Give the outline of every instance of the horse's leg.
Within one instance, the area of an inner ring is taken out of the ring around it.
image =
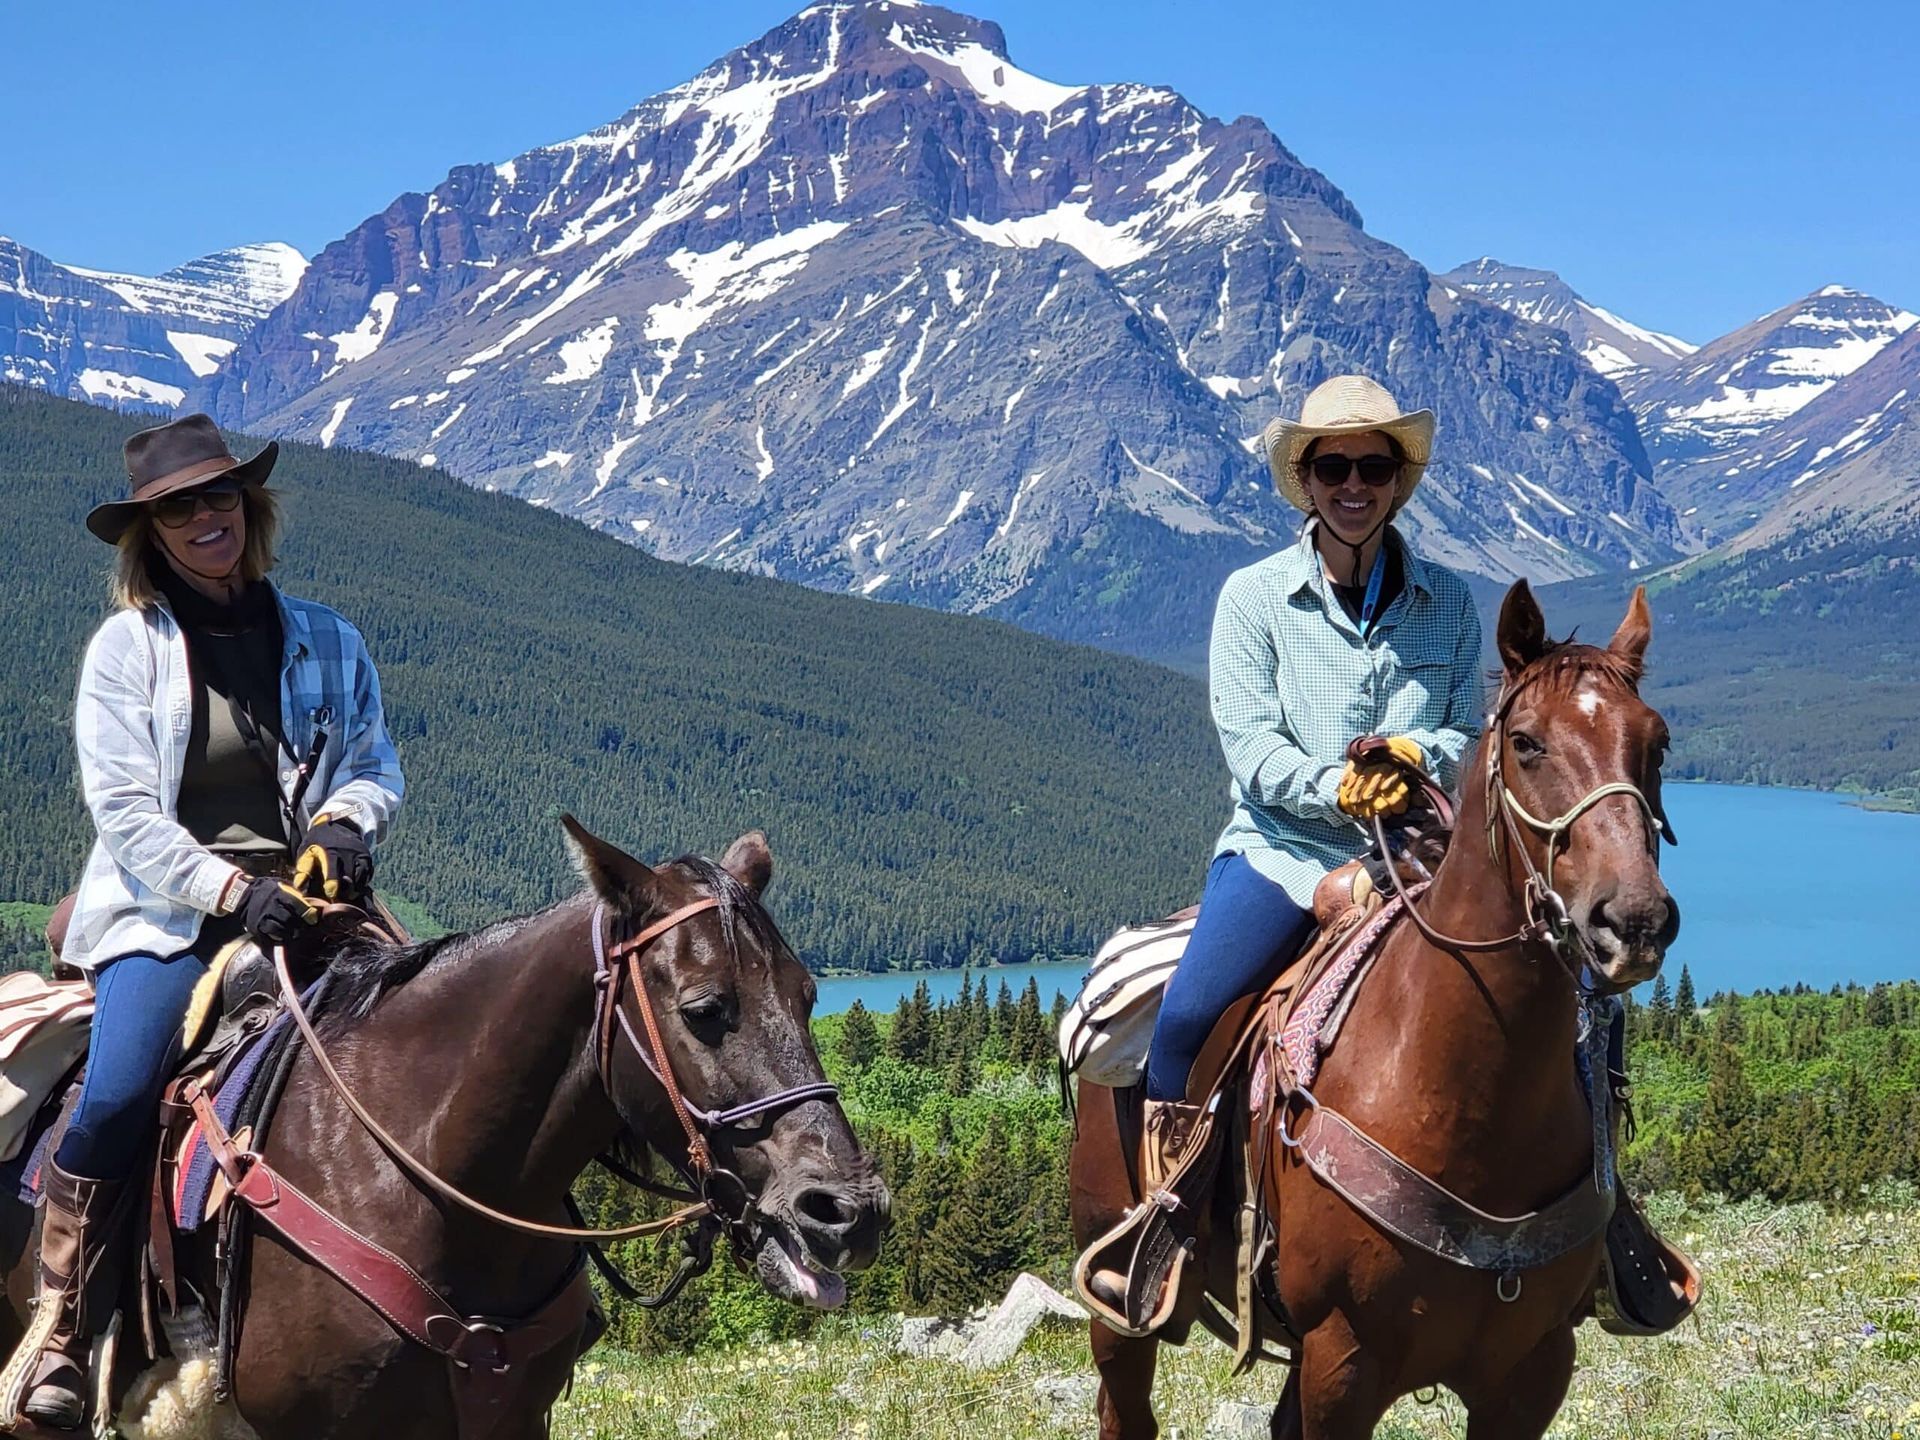
[[[1301,1388],[1300,1370],[1297,1365],[1289,1369],[1288,1377],[1281,1396],[1272,1413],[1269,1429],[1272,1440],[1299,1440],[1302,1433]]]
[[[1364,1351],[1344,1316],[1336,1310],[1302,1340],[1301,1363],[1297,1375],[1301,1440],[1368,1440],[1392,1401],[1381,1365]]]
[[[1090,1324],[1092,1356],[1101,1380],[1097,1403],[1100,1440],[1155,1440],[1159,1430],[1150,1405],[1159,1343],[1154,1337],[1124,1338],[1097,1320]]]
[[[1458,1392],[1468,1411],[1467,1440],[1541,1440],[1566,1397],[1575,1365],[1574,1328],[1568,1323],[1549,1331],[1542,1341],[1504,1376],[1479,1378]]]

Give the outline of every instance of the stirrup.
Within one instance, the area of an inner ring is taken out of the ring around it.
[[[1187,1263],[1196,1249],[1195,1239],[1175,1233],[1171,1209],[1152,1198],[1138,1204],[1116,1225],[1080,1252],[1072,1271],[1073,1289],[1083,1305],[1102,1323],[1124,1337],[1139,1338],[1153,1334],[1166,1324],[1179,1297]]]
[[[1219,1150],[1215,1133],[1217,1107],[1211,1100],[1196,1118],[1184,1150],[1164,1184],[1143,1198],[1116,1224],[1086,1247],[1077,1258],[1071,1275],[1075,1292],[1092,1315],[1118,1333],[1135,1339],[1154,1333],[1168,1321],[1179,1298],[1188,1262],[1197,1250],[1195,1200],[1208,1194]],[[1113,1281],[1119,1281],[1123,1293],[1115,1295]]]
[[[13,1353],[0,1372],[0,1428],[11,1429],[18,1426],[25,1417],[23,1406],[34,1388],[33,1379],[40,1366],[41,1355],[58,1322],[60,1307],[55,1296],[46,1295],[38,1298],[34,1304],[31,1321]]]
[[[1621,1186],[1617,1205],[1606,1230],[1602,1270],[1594,1294],[1594,1316],[1605,1332],[1625,1336],[1653,1336],[1669,1332],[1693,1313],[1701,1294],[1701,1274],[1691,1257],[1658,1235]]]

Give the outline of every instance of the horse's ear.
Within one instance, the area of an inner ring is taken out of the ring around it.
[[[756,895],[763,893],[772,876],[773,863],[770,848],[763,832],[755,829],[742,835],[731,844],[722,859],[720,865]]]
[[[1547,652],[1549,645],[1544,618],[1526,579],[1520,579],[1510,588],[1501,608],[1497,630],[1498,648],[1508,675],[1516,675]]]
[[[1637,672],[1643,667],[1645,653],[1651,637],[1651,617],[1644,585],[1636,587],[1625,616],[1609,643],[1608,648],[1610,652],[1629,662]]]
[[[605,902],[625,915],[645,914],[655,907],[658,886],[655,873],[643,863],[617,847],[593,835],[569,814],[562,814],[561,822],[568,836],[576,866],[595,893]]]

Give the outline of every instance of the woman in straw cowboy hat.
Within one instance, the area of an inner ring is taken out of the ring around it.
[[[1298,542],[1229,576],[1219,597],[1209,653],[1211,705],[1231,779],[1232,814],[1216,845],[1195,930],[1165,993],[1148,1056],[1141,1193],[1162,1189],[1184,1151],[1206,1096],[1188,1096],[1189,1072],[1212,1027],[1233,1001],[1268,984],[1312,935],[1314,890],[1327,875],[1368,851],[1359,820],[1404,810],[1412,799],[1408,777],[1397,765],[1348,761],[1348,743],[1361,736],[1384,735],[1394,756],[1451,786],[1478,731],[1482,696],[1479,619],[1465,584],[1449,571],[1417,555],[1390,523],[1417,488],[1432,451],[1432,412],[1403,412],[1386,388],[1360,375],[1329,378],[1307,395],[1299,420],[1273,420],[1262,439],[1278,490],[1308,517]]]
[[[277,457],[276,443],[244,462],[233,456],[208,416],[196,415],[137,433],[124,445],[130,497],[94,508],[87,528],[118,551],[111,592],[117,607],[86,648],[75,710],[81,782],[98,833],[68,923],[61,958],[91,975],[96,994],[89,1062],[79,1103],[46,1171],[40,1305],[28,1341],[41,1349],[20,1410],[40,1426],[71,1430],[82,1423],[90,1335],[85,1282],[139,1197],[125,1183],[138,1163],[189,995],[217,948],[245,931],[267,943],[284,942],[317,916],[307,894],[331,897],[366,889],[372,874],[371,844],[394,818],[404,787],[385,725],[377,676],[358,632],[330,608],[285,596],[264,579],[273,562],[279,511],[265,483]]]

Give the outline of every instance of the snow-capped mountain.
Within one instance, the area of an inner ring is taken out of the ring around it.
[[[0,235],[0,378],[73,398],[137,409],[171,410],[181,404],[188,390],[213,372],[255,324],[294,291],[307,262],[296,250],[278,242],[245,246],[203,257],[156,277],[101,272],[62,264]]]
[[[1507,264],[1488,256],[1448,271],[1441,280],[1522,318],[1566,332],[1589,365],[1629,392],[1636,379],[1663,370],[1694,353],[1698,347],[1677,337],[1641,327],[1581,297],[1555,272]]]
[[[1898,334],[1856,369],[1824,386],[1817,395],[1746,442],[1697,460],[1672,465],[1663,473],[1662,488],[1710,540],[1723,539],[1753,527],[1761,538],[1777,538],[1794,526],[1847,513],[1856,524],[1875,514],[1898,512],[1920,520],[1920,328],[1908,315]]]
[[[1857,370],[1920,321],[1920,316],[1843,286],[1829,285],[1718,339],[1633,391],[1632,401],[1641,421],[1649,451],[1658,465],[1725,457],[1756,441]]]
[[[817,5],[602,129],[498,163],[458,168],[428,194],[406,194],[319,254],[291,299],[255,329],[196,397],[224,421],[275,435],[402,454],[616,532],[662,555],[1010,618],[1046,631],[1142,650],[1168,649],[1202,633],[1221,576],[1290,535],[1298,518],[1273,495],[1250,438],[1327,374],[1361,369],[1440,414],[1441,448],[1410,518],[1430,554],[1485,575],[1554,577],[1669,558],[1684,541],[1675,515],[1655,490],[1631,414],[1566,338],[1482,303],[1366,233],[1351,202],[1256,120],[1215,121],[1164,88],[1054,84],[1016,68],[998,26],[928,5],[869,0]]]

